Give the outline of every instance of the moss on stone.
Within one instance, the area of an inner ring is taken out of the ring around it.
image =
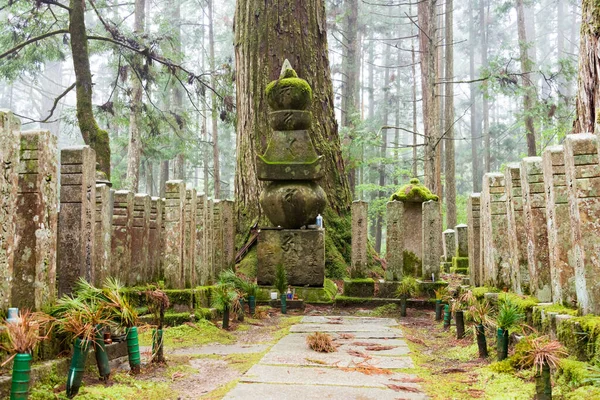
[[[419,180],[415,178],[411,179],[409,184],[403,185],[397,192],[392,195],[390,200],[393,201],[412,202],[421,203],[432,200],[437,201],[439,200],[438,196],[432,193],[428,188],[421,184]]]
[[[421,272],[422,268],[422,260],[414,253],[408,250],[403,250],[403,267],[404,275],[415,276],[419,276]]]
[[[290,77],[276,80],[269,83],[264,91],[269,105],[273,111],[287,109],[304,110],[310,107],[313,95],[312,90],[308,82],[303,79],[296,77]]]
[[[454,273],[461,274],[468,274],[469,261],[468,257],[453,257],[452,260],[452,270]]]
[[[498,288],[486,286],[481,286],[483,287],[476,287],[471,289],[474,296],[478,299],[483,299],[486,293],[497,293],[501,291]]]
[[[374,296],[375,283],[373,279],[366,278],[364,279],[345,279],[344,282],[343,292],[344,296],[353,297],[365,297],[370,298]]]
[[[446,287],[450,284],[446,281],[440,280],[434,282],[428,281],[418,280],[419,288],[419,295],[429,298],[435,298],[435,291],[436,291],[443,287]]]
[[[239,264],[236,265],[236,271],[242,274],[247,277],[252,279],[256,278],[257,274],[257,267],[258,263],[257,254],[257,247],[254,245],[244,257]]]
[[[351,215],[348,213],[342,216],[340,216],[329,207],[327,207],[324,213],[325,239],[325,276],[332,279],[342,279],[347,276],[347,267],[349,264],[351,256]]]
[[[572,388],[578,387],[587,383],[584,381],[590,377],[589,363],[587,363],[571,359],[562,359],[559,364],[555,377],[557,384],[563,385]]]

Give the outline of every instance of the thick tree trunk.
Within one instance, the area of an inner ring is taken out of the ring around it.
[[[480,192],[482,183],[482,170],[480,162],[480,124],[477,103],[477,85],[474,81],[469,84],[470,100],[470,121],[471,143],[472,169],[472,184],[474,192]],[[475,42],[476,38],[475,27],[475,21],[473,13],[475,9],[475,0],[470,0],[469,7],[469,76],[471,81],[475,80]]]
[[[172,99],[171,110],[175,116],[175,133],[178,141],[183,141],[185,134],[185,122],[183,116],[183,99],[184,95],[182,87],[176,79],[172,79]],[[171,9],[171,18],[170,22],[173,28],[173,32],[171,40],[173,55],[177,61],[181,61],[184,57],[182,50],[181,27],[181,6],[182,0],[177,0],[167,6]],[[185,156],[183,151],[176,156],[173,165],[173,179],[185,180]],[[184,147],[182,143],[181,148]]]
[[[221,178],[220,176],[219,147],[218,120],[217,95],[213,90],[211,96],[211,100],[212,114],[211,112],[212,128],[213,169],[214,187],[214,198],[219,199],[221,196],[220,182]],[[214,51],[214,38],[213,15],[213,0],[208,0],[209,38],[209,53],[210,59],[209,61],[212,74],[211,75],[211,86],[216,89],[216,67]]]
[[[524,90],[523,107],[525,115],[525,122],[528,156],[537,156],[536,145],[535,128],[532,114],[533,106],[534,85],[532,83],[531,68],[532,64],[529,57],[523,0],[516,0],[517,15],[518,33],[520,51],[520,55],[522,78],[522,86]]]
[[[134,70],[130,72],[130,77],[132,92],[130,107],[129,142],[128,144],[127,175],[125,188],[134,192],[138,192],[140,169],[140,161],[142,148],[140,124],[141,120],[142,97],[143,91],[142,82],[139,75],[142,59],[140,55],[133,56],[133,65],[131,66]],[[135,0],[134,34],[139,37],[144,34],[145,14],[145,0]]]
[[[85,143],[91,147],[96,151],[96,157],[99,170],[105,173],[107,178],[110,179],[110,159],[111,155],[110,148],[109,137],[107,132],[99,128],[94,116],[92,102],[92,95],[93,85],[89,59],[86,28],[85,23],[85,3],[80,0],[70,0],[70,20],[69,29],[73,63],[76,79],[76,113],[80,130]]]
[[[313,91],[313,100],[312,104],[313,122],[310,135],[317,150],[323,157],[324,178],[319,182],[327,194],[329,206],[340,215],[348,212],[351,199],[348,182],[342,157],[333,104],[333,94],[327,50],[326,20],[323,0],[308,0],[301,3],[290,0],[238,0],[236,9],[234,26],[235,38],[237,96],[237,171],[235,180],[238,232],[246,234],[249,226],[261,216],[258,200],[263,184],[257,180],[255,157],[264,153],[271,128],[268,123],[268,108],[264,93],[267,83],[278,78],[283,61],[288,58],[300,77],[307,80]]]
[[[426,0],[420,2],[418,6],[419,36],[421,59],[421,67],[425,146],[424,162],[425,184],[434,193],[441,197],[441,153],[439,119],[439,92],[438,88],[437,57],[436,29],[437,19],[437,0]]]
[[[600,54],[598,49],[600,33],[600,3],[590,0],[582,0],[582,19],[580,31],[579,61],[578,82],[576,105],[577,112],[573,127],[573,133],[582,133],[589,132],[598,133],[598,121],[600,110],[600,85],[598,84],[600,77]]]
[[[414,38],[411,41],[411,61],[412,83],[412,128],[413,132],[412,139],[412,177],[418,177],[417,150],[417,143],[418,139],[417,130],[417,85],[416,62],[416,58],[415,43]],[[415,35],[414,30],[414,25],[411,25],[411,36]],[[413,15],[413,8],[411,3],[410,10],[410,14]]]
[[[489,115],[488,92],[487,81],[482,81],[482,112],[483,132],[484,142],[485,164],[485,172],[492,172],[491,159],[491,144],[489,126]],[[481,68],[484,69],[488,67],[488,41],[487,0],[480,0],[480,21],[481,55]]]
[[[445,118],[444,129],[445,139],[444,143],[445,149],[445,193],[447,214],[446,217],[446,226],[449,228],[456,226],[457,219],[456,212],[456,187],[455,164],[454,127],[454,95],[453,78],[454,74],[453,61],[453,0],[446,0],[445,27],[446,25],[445,40],[446,44],[445,49],[445,75],[446,79],[445,90]]]
[[[384,78],[383,97],[382,124],[385,128],[380,130],[382,136],[381,141],[379,171],[379,199],[383,198],[387,196],[387,192],[385,191],[386,179],[386,165],[388,138],[387,129],[389,118],[389,101],[390,79],[389,56],[390,52],[386,50],[384,60]],[[382,243],[383,215],[383,210],[378,213],[376,224],[375,248],[378,253],[381,253]]]

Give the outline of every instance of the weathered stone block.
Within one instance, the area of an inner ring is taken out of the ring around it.
[[[214,258],[214,241],[213,232],[214,218],[213,203],[214,203],[212,199],[207,199],[206,205],[205,218],[205,241],[206,245],[205,254],[206,269],[208,273],[207,277],[207,282],[215,282],[215,274],[213,262]]]
[[[196,246],[195,267],[196,275],[198,278],[200,285],[206,285],[209,277],[209,273],[210,269],[207,265],[206,258],[206,211],[206,196],[203,194],[197,194],[196,209]]]
[[[176,288],[181,289],[185,288],[183,255],[184,237],[184,207],[186,194],[184,182],[180,180],[166,181],[166,193],[172,201],[165,202],[164,217],[164,242],[163,271],[165,284],[170,288]]]
[[[258,241],[258,261],[257,280],[260,285],[273,285],[277,265],[283,264],[287,272],[288,284],[296,286],[323,286],[325,270],[325,231],[320,229],[286,230],[262,229],[259,234]]]
[[[593,134],[581,134],[567,135],[564,143],[565,153],[565,166],[567,187],[569,187],[569,209],[572,245],[572,260],[570,264],[574,267],[575,279],[575,284],[578,306],[583,313],[589,313],[600,314],[600,260],[597,255],[600,244],[600,198],[590,191],[583,192],[591,197],[581,197],[580,182],[590,178],[576,179],[577,172],[580,167],[574,159],[582,153],[589,154],[598,154],[598,137]]]
[[[404,203],[400,201],[392,201],[387,203],[386,210],[387,227],[386,234],[386,260],[387,264],[386,279],[392,281],[400,280],[406,273],[404,270],[404,244],[405,240],[404,236],[405,232],[404,226]],[[414,275],[414,271],[411,273]],[[366,222],[365,227],[366,230]]]
[[[164,200],[158,197],[151,197],[151,208],[149,224],[149,243],[148,256],[149,260],[147,274],[148,272],[148,280],[153,281],[157,281],[161,275],[160,268],[162,253],[162,234],[163,214]]]
[[[422,252],[423,256],[422,261],[422,280],[438,280],[440,271],[439,261],[442,254],[442,245],[441,240],[442,234],[442,220],[440,203],[431,199],[430,201],[422,203],[422,231],[423,239]]]
[[[3,170],[0,176],[0,225],[3,229],[0,229],[0,307],[5,310],[10,306],[11,286],[13,267],[14,248],[16,233],[17,203],[18,187],[18,176],[20,140],[20,121],[10,111],[0,110],[0,158]]]
[[[223,236],[222,213],[222,209],[221,200],[214,199],[213,204],[213,212],[212,231],[213,239],[212,237],[213,251],[213,272],[215,279],[224,268],[223,257]]]
[[[150,274],[148,270],[149,263],[150,239],[150,221],[152,204],[151,203],[151,198],[148,194],[134,194],[133,218],[131,234],[131,267],[127,275],[127,285],[134,286],[149,282]]]
[[[111,248],[112,252],[111,256],[112,262],[110,276],[118,279],[123,283],[127,281],[129,271],[131,267],[132,231],[133,223],[133,192],[126,190],[119,190],[114,192],[114,203],[112,223]]]
[[[402,227],[403,225],[405,232],[403,236],[404,242],[403,250],[406,251],[412,252],[415,256],[421,260],[423,259],[423,242],[424,238],[423,234],[418,235],[419,227],[423,227],[423,212],[422,203],[404,202]],[[418,234],[406,234],[406,230],[411,226],[414,231]],[[441,235],[441,229],[440,231],[440,237]]]
[[[37,150],[28,154],[37,157],[37,163],[28,165],[36,169],[23,169],[19,176],[19,182],[26,181],[34,185],[20,185],[17,200],[16,223],[12,277],[11,305],[18,308],[38,309],[52,301],[55,297],[56,273],[57,209],[58,204],[57,185],[58,168],[56,138],[49,131],[31,131],[21,133],[21,145],[23,150]],[[27,163],[27,159],[21,158],[20,164]]]
[[[490,188],[502,188],[506,191],[505,185],[506,183],[505,175],[498,173],[488,173],[484,175],[481,197],[481,211],[482,247],[483,283],[502,288],[511,288],[511,278],[510,255],[507,232],[508,226],[508,221],[506,209],[506,196],[503,198],[499,198],[494,201],[490,198]]]
[[[468,197],[467,216],[468,236],[469,246],[468,244],[470,280],[474,286],[479,286],[483,283],[481,279],[482,275],[480,255],[481,242],[480,221],[480,193],[473,193]]]
[[[537,189],[532,189],[532,186],[528,180],[530,176],[537,175],[542,168],[542,157],[527,157],[522,160],[521,167],[521,183],[523,190],[523,205],[524,225],[527,238],[527,245],[528,265],[530,280],[530,289],[533,295],[539,300],[543,302],[547,302],[552,300],[552,296],[548,244],[548,236],[545,201],[535,197],[533,190],[538,191]]]
[[[390,282],[377,282],[377,297],[380,298],[397,298],[396,294],[399,283],[398,281],[394,281]]]
[[[366,298],[374,296],[375,284],[374,280],[370,278],[364,278],[360,279],[345,279],[344,282],[343,292],[344,296],[351,297],[366,297]]]
[[[112,212],[114,198],[111,193],[110,187],[106,184],[96,182],[95,219],[94,234],[95,238],[94,247],[94,284],[99,287],[110,274],[111,258],[111,234]]]
[[[456,237],[456,256],[461,257],[468,257],[469,255],[468,226],[464,224],[460,224],[455,227]]]
[[[521,163],[511,163],[507,165],[505,172],[508,197],[506,205],[507,213],[508,233],[507,231],[510,253],[509,252],[510,273],[512,286],[512,290],[516,293],[521,294],[529,293],[530,278],[527,257],[527,237],[524,231],[522,187],[521,182]]]
[[[575,304],[577,300],[575,286],[575,275],[573,266],[569,264],[569,257],[575,256],[571,252],[572,247],[568,199],[566,195],[566,177],[564,171],[564,146],[553,146],[545,149],[543,156],[543,164],[546,187],[546,192],[548,201],[546,211],[547,219],[548,243],[550,254],[549,262],[552,286],[552,301],[560,304],[571,305]],[[600,175],[599,169],[596,175]]]
[[[185,192],[186,194],[184,208],[185,224],[184,224],[183,261],[185,287],[193,287],[197,285],[197,279],[195,271],[195,267],[196,223],[196,208],[197,194],[195,189],[189,189]]]
[[[235,248],[235,231],[234,208],[234,202],[230,200],[224,200],[221,202],[222,216],[221,222],[223,229],[223,260],[225,269],[233,268],[235,264],[236,249]]]
[[[368,234],[368,203],[364,201],[354,201],[351,206],[352,224],[351,241],[352,239],[350,277],[361,278],[366,277],[367,265],[368,261],[367,256]],[[388,272],[389,270],[389,263],[388,265]]]
[[[451,271],[457,274],[461,274],[468,275],[469,261],[467,257],[453,257],[452,260],[452,267]]]
[[[451,262],[453,257],[455,256],[456,250],[456,234],[455,230],[451,229],[447,229],[447,230],[443,232],[443,248],[444,254],[442,260],[446,262]]]

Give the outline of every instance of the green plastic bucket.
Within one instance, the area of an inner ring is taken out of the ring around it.
[[[249,313],[251,317],[255,315],[256,301],[255,296],[248,296],[249,312]]]
[[[137,327],[127,328],[127,333],[126,338],[128,353],[128,358],[131,371],[134,375],[140,372],[141,359],[140,355],[138,334]]]
[[[479,357],[482,358],[487,358],[488,356],[487,343],[485,333],[485,329],[483,325],[479,324],[480,325],[476,325],[476,334],[477,342],[479,353]]]
[[[446,329],[450,327],[451,323],[451,314],[449,305],[445,304],[447,305],[444,305],[444,318],[443,327]]]
[[[15,356],[13,365],[12,380],[10,398],[12,400],[26,400],[28,397],[32,356],[28,353],[20,353]]]
[[[99,374],[102,380],[107,380],[111,373],[108,356],[105,344],[103,335],[102,328],[98,328],[96,332],[94,347],[96,360]]]
[[[229,329],[229,307],[225,307],[225,308],[223,312],[223,329]]]
[[[77,338],[74,343],[73,354],[68,374],[66,390],[68,399],[74,397],[78,392],[81,386],[83,375],[84,373],[88,347],[88,343]]]
[[[406,298],[402,298],[401,301],[400,317],[406,317],[407,315],[407,300]]]
[[[501,361],[507,358],[508,350],[509,339],[508,330],[497,328],[497,353],[498,361]]]
[[[435,321],[442,321],[443,307],[441,300],[436,300],[435,309]]]
[[[287,300],[286,294],[281,294],[280,299],[281,297],[281,312],[282,314],[286,314],[287,312],[287,304],[286,300]]]

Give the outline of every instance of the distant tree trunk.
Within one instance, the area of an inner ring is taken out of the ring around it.
[[[171,110],[175,117],[175,128],[177,141],[183,142],[185,134],[185,122],[183,116],[183,89],[176,79],[172,79],[172,105]],[[183,59],[181,36],[181,4],[182,0],[175,0],[169,7],[172,13],[170,22],[173,28],[173,32],[171,40],[173,55],[177,57],[177,61]],[[173,179],[185,180],[185,156],[182,150],[181,151],[176,157],[173,164]],[[181,142],[180,149],[182,149],[186,146]]]
[[[384,198],[388,194],[385,190],[386,180],[386,170],[387,148],[388,136],[386,128],[380,130],[382,136],[381,141],[379,171],[379,198]],[[386,51],[384,60],[384,85],[383,89],[384,95],[383,100],[382,125],[387,128],[389,119],[389,101],[390,79],[389,56],[389,51]],[[382,241],[383,217],[383,212],[381,211],[377,215],[376,227],[375,248],[378,253],[381,253]]]
[[[576,104],[576,118],[574,122],[573,129],[573,133],[583,133],[587,132],[598,133],[598,121],[600,110],[600,87],[599,83],[600,75],[600,53],[598,48],[600,35],[600,3],[590,0],[582,0],[582,19],[580,31],[579,61],[578,78],[578,86]]]
[[[413,132],[412,139],[412,177],[418,177],[417,150],[417,143],[418,139],[417,130],[417,85],[416,62],[415,40],[411,37],[411,57],[412,87],[412,128]],[[414,25],[411,25],[411,36],[414,36]],[[411,3],[410,10],[410,14],[413,15],[413,8]]]
[[[480,161],[480,133],[479,118],[477,104],[477,85],[474,81],[469,84],[470,100],[470,120],[471,142],[472,170],[472,184],[474,192],[480,192],[482,183],[482,171]],[[474,12],[475,8],[475,0],[470,0],[469,5],[469,75],[471,81],[475,80],[475,40],[476,40]]]
[[[86,28],[85,23],[85,3],[80,0],[70,0],[70,20],[69,29],[73,63],[76,79],[76,114],[79,126],[84,142],[95,150],[97,162],[99,170],[105,173],[108,179],[110,179],[110,161],[111,155],[109,137],[107,132],[99,128],[93,113],[92,96],[93,85],[89,59]]]
[[[169,162],[168,160],[164,160],[160,162],[159,191],[159,196],[162,198],[166,197],[165,196],[165,187],[166,183],[169,179]]]
[[[436,195],[441,196],[441,153],[439,123],[439,101],[438,94],[437,52],[436,34],[437,14],[437,0],[425,0],[418,4],[419,37],[421,57],[421,69],[424,125],[425,147],[424,163],[425,183]]]
[[[323,0],[306,0],[301,4],[291,0],[237,0],[234,26],[235,36],[234,43],[236,56],[237,112],[237,170],[235,180],[238,232],[246,234],[249,226],[261,216],[258,200],[263,185],[257,179],[255,158],[265,150],[270,128],[268,122],[268,108],[264,93],[267,83],[278,78],[283,61],[288,58],[300,77],[308,81],[314,91],[312,104],[313,122],[310,135],[317,150],[323,157],[324,178],[319,182],[327,194],[329,207],[340,215],[347,215],[351,199],[334,113],[332,84],[328,59],[325,10]]]
[[[489,126],[489,115],[488,92],[487,81],[482,81],[482,111],[483,133],[484,141],[485,163],[485,172],[492,172],[491,159],[491,144]],[[488,25],[487,0],[480,0],[480,21],[481,55],[481,68],[484,69],[488,67]]]
[[[446,220],[446,225],[449,229],[457,225],[456,207],[456,187],[455,164],[454,127],[454,95],[453,78],[454,74],[453,61],[453,0],[446,0],[446,5],[445,24],[446,28],[445,37],[445,75],[446,79],[445,92],[445,118],[444,129],[445,139],[444,143],[445,149],[445,185],[446,207],[447,211]]]
[[[343,60],[343,66],[342,103],[341,120],[342,126],[351,128],[353,124],[353,116],[358,111],[359,107],[360,63],[358,25],[358,0],[346,0],[346,11],[344,23],[343,45],[345,56]],[[349,150],[348,153],[349,157],[346,161],[346,166],[351,194],[355,196],[356,176],[356,166],[355,154],[352,142],[354,138],[350,135],[346,144]]]
[[[127,163],[127,175],[125,188],[134,192],[138,192],[140,169],[140,161],[142,148],[140,124],[141,120],[142,97],[143,91],[142,82],[139,75],[141,68],[142,58],[139,54],[132,57],[130,78],[132,93],[130,103],[130,113],[129,136]],[[145,18],[145,0],[135,0],[134,32],[137,37],[142,36],[144,32]]]
[[[402,63],[402,50],[400,45],[400,41],[398,41],[396,59],[397,64],[395,80],[395,89],[396,101],[394,102],[395,110],[395,126],[396,126],[394,138],[395,145],[394,158],[396,161],[397,165],[404,165],[400,163],[401,143],[405,143],[407,141],[402,140],[401,136],[405,136],[398,128],[401,123],[400,119],[402,102],[401,98],[402,88],[402,81],[400,78],[402,71],[401,65]],[[397,171],[395,171],[393,179],[393,185],[399,185],[399,176]],[[402,37],[402,29],[400,25],[398,28],[398,37]],[[404,154],[402,158],[404,159]]]
[[[537,156],[536,145],[535,128],[532,114],[533,108],[533,91],[535,90],[531,80],[531,62],[529,57],[523,0],[516,0],[518,32],[522,78],[522,86],[524,90],[523,108],[525,115],[525,122],[527,142],[528,156]]]
[[[153,164],[149,159],[146,163],[145,174],[145,179],[146,193],[151,196],[155,195],[154,194],[154,189],[153,185],[154,181],[153,172]]]
[[[215,199],[221,198],[221,181],[219,156],[220,158],[219,149],[218,118],[217,95],[213,90],[211,96],[211,100],[212,114],[211,112],[212,122],[213,162],[214,194]],[[213,14],[213,0],[208,0],[208,13],[209,25],[208,29],[209,39],[209,50],[211,74],[211,85],[215,90],[217,85],[216,72],[216,65],[214,51],[214,37]]]

